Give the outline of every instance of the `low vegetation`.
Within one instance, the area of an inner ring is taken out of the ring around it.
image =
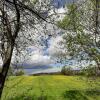
[[[100,100],[100,79],[99,77],[95,79],[92,78],[88,79],[86,77],[80,76],[73,76],[55,75],[42,75],[40,76],[10,76],[6,82],[4,91],[1,100]]]
[[[14,75],[16,76],[20,76],[25,74],[23,70],[19,70],[17,71],[16,71]]]
[[[80,75],[90,77],[100,76],[100,73],[98,69],[95,65],[89,64],[91,65],[85,66],[87,67],[83,67],[81,68],[76,70],[74,69],[70,66],[64,66],[61,71],[61,74],[66,75]]]
[[[61,71],[62,74],[67,75],[73,75],[74,73],[72,68],[70,67],[64,66]]]

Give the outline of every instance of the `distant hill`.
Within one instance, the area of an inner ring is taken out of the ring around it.
[[[61,72],[45,72],[43,73],[42,71],[41,73],[37,73],[31,74],[29,74],[35,76],[46,75],[61,75]]]

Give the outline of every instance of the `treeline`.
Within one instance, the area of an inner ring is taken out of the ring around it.
[[[90,63],[90,65],[86,67],[80,68],[76,70],[69,66],[64,66],[61,71],[61,74],[66,75],[77,75],[90,76],[100,76],[100,72],[97,71],[97,67],[95,65],[91,65]]]
[[[17,69],[10,67],[8,71],[7,77],[8,76],[20,76],[25,74],[26,73],[22,70],[24,69]],[[0,71],[1,73],[2,69],[0,66]]]
[[[42,75],[68,75],[66,76],[70,75],[68,76],[76,75],[89,76],[100,76],[100,72],[98,72],[97,67],[95,65],[91,65],[91,63],[89,66],[81,68],[74,69],[70,66],[66,66],[62,67],[61,71],[57,72],[53,72],[49,73],[48,72],[44,73],[39,73],[31,74],[35,76]],[[17,69],[10,67],[8,72],[8,76],[18,76],[25,75],[25,73],[23,69]],[[3,68],[0,68],[0,73],[2,69]]]
[[[51,72],[47,73],[49,72],[41,73],[35,73],[31,75],[35,76],[46,75],[61,75],[61,74],[60,70],[59,72]]]

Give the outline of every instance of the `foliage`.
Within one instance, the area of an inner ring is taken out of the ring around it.
[[[79,22],[79,19],[81,15],[81,14],[75,10],[73,9],[77,9],[77,5],[75,4],[70,4],[67,6],[68,10],[68,14],[60,21],[58,21],[58,26],[63,29],[71,31],[76,31],[76,29],[81,30],[82,30],[81,27],[82,29],[81,25],[82,26]]]
[[[96,69],[97,69],[95,65],[90,65],[92,64],[89,65],[81,70],[80,74],[82,75],[89,76],[96,76],[97,74],[96,73]]]
[[[16,76],[19,76],[24,75],[24,71],[22,70],[17,70],[15,73]]]
[[[85,1],[83,4],[82,1],[77,2],[69,5],[68,8],[68,13],[63,19],[58,22],[58,26],[65,30],[66,30],[64,37],[64,38],[66,41],[65,45],[67,49],[67,53],[68,51],[70,57],[80,60],[84,60],[95,61],[97,65],[99,70],[100,70],[100,40],[99,36],[100,38],[99,24],[100,26],[99,19],[100,19],[99,14],[100,12],[99,5],[100,7],[99,2],[98,0],[90,0],[86,1],[86,0]],[[78,5],[80,4],[81,6]]]
[[[64,66],[61,71],[62,74],[65,75],[73,75],[73,70],[70,66],[68,67],[69,66]]]

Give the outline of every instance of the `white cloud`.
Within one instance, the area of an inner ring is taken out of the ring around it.
[[[66,8],[60,7],[62,8],[57,9],[57,12],[59,16],[58,20],[62,20],[65,16],[67,14],[64,14],[68,12],[68,9]]]
[[[67,11],[62,7],[58,9],[58,13],[65,13]]]
[[[62,36],[56,36],[58,37],[53,38],[55,37],[51,38],[50,43],[50,47],[49,45],[48,51],[51,56],[59,57],[60,56],[65,55],[66,49],[64,47],[64,43],[63,45],[64,40]]]
[[[44,55],[42,50],[34,50],[36,51],[32,52],[31,56],[30,56],[28,61],[26,62],[32,66],[49,66],[47,65],[51,64],[55,62],[51,59],[51,57],[47,55]]]
[[[55,67],[54,68],[50,68],[37,71],[31,72],[31,74],[40,73],[47,73],[60,72],[61,70],[61,68]]]

